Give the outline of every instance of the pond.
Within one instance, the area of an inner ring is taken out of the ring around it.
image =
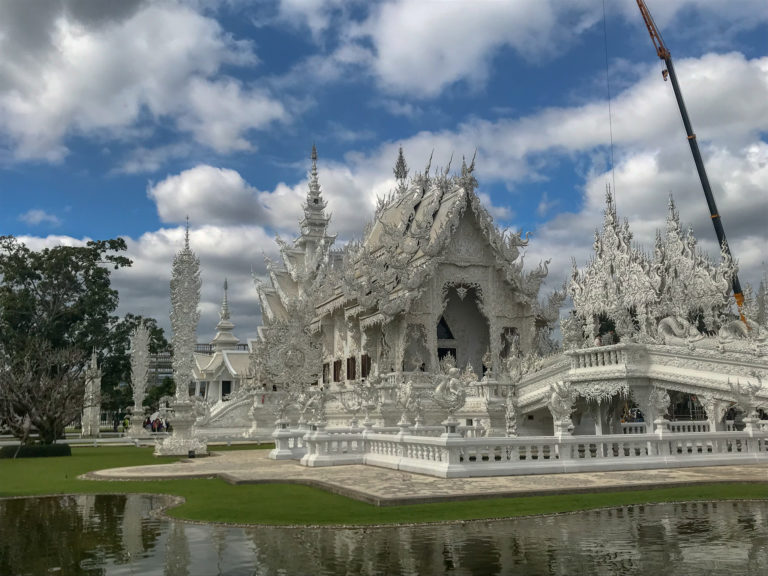
[[[0,500],[0,575],[163,575],[167,576],[233,574],[270,575],[380,575],[401,574],[405,575],[580,574],[622,575],[695,574],[768,574],[768,502],[718,502],[635,506],[554,516],[452,524],[350,529],[243,527],[192,524],[165,519],[153,512],[170,501],[161,496],[127,495],[80,495],[72,496]]]

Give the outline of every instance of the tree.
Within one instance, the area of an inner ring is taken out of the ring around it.
[[[28,340],[23,356],[12,358],[0,353],[0,419],[4,420],[14,435],[21,439],[22,444],[27,443],[31,428],[37,429],[41,443],[50,444],[63,435],[65,426],[79,416],[83,410],[85,382],[83,375],[83,353],[71,346],[55,349],[47,341],[34,338]]]
[[[175,384],[172,378],[167,377],[163,379],[162,383],[149,389],[143,403],[144,406],[149,408],[151,411],[155,411],[159,409],[160,399],[165,396],[174,396],[175,392]]]
[[[118,293],[110,285],[110,271],[132,264],[128,258],[118,253],[127,249],[124,239],[89,241],[85,247],[58,246],[37,251],[31,250],[12,236],[2,236],[0,240],[0,275],[4,281],[0,285],[0,344],[11,358],[19,353],[23,356],[31,335],[41,341],[48,342],[53,350],[71,346],[89,356],[92,349],[102,350],[106,344],[111,326],[117,319],[112,315],[118,304]]]
[[[119,253],[127,249],[124,239],[89,241],[84,247],[58,246],[37,251],[32,250],[12,236],[1,236],[0,244],[0,374],[3,384],[0,388],[0,403],[6,419],[15,432],[21,433],[20,422],[30,422],[38,429],[42,442],[52,442],[63,430],[62,417],[65,425],[78,415],[83,406],[83,368],[93,348],[103,353],[108,347],[111,327],[118,321],[113,315],[118,303],[118,293],[110,285],[110,270],[131,265],[131,261]]]

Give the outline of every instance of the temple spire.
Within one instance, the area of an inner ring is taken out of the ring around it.
[[[310,175],[308,199],[308,204],[314,197],[319,197],[321,193],[318,175],[317,164],[317,150],[314,142],[312,146],[311,157],[312,165]]]
[[[326,235],[327,225],[330,217],[325,215],[326,202],[322,199],[322,194],[318,176],[317,161],[317,150],[315,144],[312,145],[311,158],[312,163],[309,175],[308,191],[304,208],[304,217],[300,223],[302,236],[311,236],[317,241]]]
[[[187,214],[186,218],[185,237],[185,248],[186,250],[190,250],[190,239],[189,235],[190,229],[189,217]]]
[[[393,171],[396,179],[400,181],[407,179],[409,170],[407,164],[405,160],[402,146],[400,146],[399,149],[397,161]]]
[[[230,314],[228,302],[228,283],[225,277],[224,284],[224,292],[222,304],[220,312],[220,316],[221,320],[230,320]]]
[[[228,301],[228,282],[225,277],[224,284],[224,291],[220,314],[220,320],[216,326],[217,332],[211,343],[216,351],[236,348],[239,340],[232,332],[235,326],[231,321],[230,311]]]

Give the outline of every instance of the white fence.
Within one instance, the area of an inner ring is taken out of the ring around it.
[[[345,464],[365,464],[426,474],[441,477],[466,477],[618,470],[632,470],[768,462],[768,431],[758,430],[738,432],[664,432],[649,434],[623,434],[596,436],[534,437],[507,438],[503,437],[463,438],[457,435],[436,437],[397,433],[380,433],[369,430],[321,430],[310,431],[275,431],[276,435],[286,432],[285,438],[293,438],[294,446],[290,457],[287,446],[280,457],[300,458],[304,466],[331,466]],[[277,446],[273,453],[281,453]]]

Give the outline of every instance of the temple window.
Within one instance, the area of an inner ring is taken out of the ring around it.
[[[367,354],[363,354],[361,358],[361,378],[367,378],[370,373],[371,369],[371,357]]]
[[[356,357],[348,357],[347,360],[347,367],[346,376],[348,380],[352,380],[356,379]]]
[[[336,360],[333,364],[333,382],[340,382],[342,379],[342,360]]]
[[[330,364],[326,362],[326,363],[323,364],[322,381],[324,385],[330,382]]]
[[[440,320],[437,326],[437,336],[438,340],[453,340],[454,338],[453,334],[444,317],[441,316]]]

